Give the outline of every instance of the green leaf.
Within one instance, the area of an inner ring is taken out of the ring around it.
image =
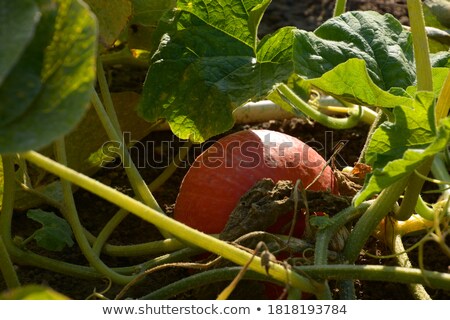
[[[437,8],[433,8],[433,12],[430,7],[439,1],[427,1],[429,0],[423,2],[423,9],[425,21],[425,25],[428,27],[432,27],[443,31],[443,35],[439,34],[436,38],[437,33],[433,30],[434,37],[430,36],[428,29],[428,33],[429,46],[431,52],[448,51],[449,47],[448,39],[448,32],[446,36],[444,31],[448,28],[443,25],[440,21],[443,18],[448,20],[448,14],[446,18],[446,10],[440,10]],[[439,19],[434,13],[435,12],[440,15]]]
[[[77,0],[61,0],[57,2],[48,0],[43,0],[40,7],[41,17],[33,38],[28,45],[23,54],[5,79],[0,89],[0,153],[9,153],[22,152],[43,147],[68,132],[75,126],[85,113],[90,97],[95,74],[96,44],[97,36],[96,21],[86,6]]]
[[[372,165],[373,171],[363,189],[358,195],[355,200],[355,205],[359,205],[361,202],[404,177],[408,176],[426,160],[445,149],[450,137],[450,118],[447,118],[442,121],[440,126],[436,129],[434,123],[434,110],[433,106],[435,98],[434,94],[429,92],[418,92],[412,108],[406,107],[398,107],[394,109],[395,123],[388,122],[384,123],[375,131],[368,148],[366,159],[368,163]]]
[[[42,228],[36,231],[33,236],[39,246],[50,251],[62,251],[67,246],[71,247],[74,243],[72,239],[72,231],[67,221],[57,216],[52,212],[48,212],[38,209],[34,210],[29,210],[27,213],[27,217],[42,224]]]
[[[398,107],[393,110],[395,118],[395,123],[389,122],[383,123],[374,133],[368,147],[366,154],[366,163],[376,168],[382,168],[390,161],[401,158],[404,153],[407,149],[420,149],[429,144],[435,138],[434,117],[434,106],[435,95],[432,93],[419,92],[416,96],[412,107]]]
[[[382,15],[371,11],[363,12],[355,11],[346,13],[327,21],[312,33],[301,30],[297,33],[294,45],[294,57],[295,69],[298,74],[307,78],[318,78],[342,63],[352,58],[359,58],[366,62],[367,72],[374,84],[386,91],[393,87],[405,88],[413,84],[415,80],[415,69],[411,36],[394,17],[388,14]]]
[[[207,25],[221,31],[246,44],[254,49],[255,45],[256,30],[258,26],[265,9],[270,4],[270,0],[252,0],[238,1],[234,0],[228,1],[215,1],[193,0],[179,0],[176,8],[203,21]]]
[[[450,67],[450,52],[444,51],[440,52],[438,52],[436,53],[430,54],[430,58],[432,66],[433,67],[443,67],[447,68]]]
[[[21,287],[5,291],[0,294],[0,300],[68,300],[69,298],[62,294],[57,292],[50,288],[38,285],[26,285]]]
[[[126,26],[132,14],[132,7],[131,0],[84,0],[95,14],[98,20],[100,42],[106,47],[112,46]]]
[[[0,32],[0,86],[4,79],[19,59],[25,50],[28,44],[34,35],[35,29],[40,17],[39,9],[38,8],[33,0],[14,1],[6,0],[0,0],[0,23],[1,27]]]
[[[144,90],[139,109],[141,115],[148,121],[154,121],[159,118],[166,118],[173,132],[181,138],[188,139],[199,142],[230,129],[234,123],[231,111],[252,99],[259,99],[272,90],[275,84],[287,79],[292,73],[291,51],[293,36],[293,28],[281,29],[273,35],[265,38],[259,44],[255,36],[257,25],[269,1],[246,1],[210,2],[196,1],[178,1],[178,10],[172,19],[171,29],[162,38],[159,48],[153,56],[144,86]]]
[[[448,0],[424,0],[424,11],[426,19],[427,25],[435,26],[436,27],[440,27],[443,29],[450,28],[450,4]],[[431,22],[433,24],[427,24]]]
[[[381,107],[388,107],[392,108],[399,105],[412,105],[413,98],[400,95],[396,95],[381,89],[373,82],[367,70],[365,61],[363,60],[352,58],[324,74],[319,78],[308,80],[308,82],[326,92],[333,95],[338,96],[354,103],[361,105],[367,105]]]
[[[329,71],[353,58],[365,60],[365,67],[356,61],[356,70],[350,69],[355,65],[343,65],[334,73],[327,74],[323,79],[315,80],[315,85],[365,104],[393,106],[413,102],[404,90],[415,82],[415,67],[410,33],[403,30],[401,24],[390,15],[383,15],[373,12],[350,12],[329,20],[313,33],[299,30],[292,27],[285,27],[259,41],[256,36],[259,22],[270,1],[216,1],[186,0],[178,2],[177,11],[163,19],[164,23],[160,24],[165,33],[156,52],[152,57],[139,110],[143,118],[151,122],[166,117],[175,135],[198,142],[230,129],[233,124],[232,111],[243,103],[267,97],[279,83],[287,81],[294,71],[304,78],[319,78]],[[343,79],[343,72],[351,71],[351,80]],[[339,84],[333,86],[332,82],[337,79]]]

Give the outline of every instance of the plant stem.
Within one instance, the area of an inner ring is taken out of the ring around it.
[[[395,214],[395,218],[398,220],[405,221],[409,219],[414,212],[415,208],[417,205],[418,199],[424,183],[425,181],[423,178],[415,174],[409,175],[409,180],[401,205],[399,209]],[[424,161],[424,162],[417,170],[420,174],[427,175],[430,170],[433,158],[431,158]]]
[[[0,233],[5,246],[12,260],[18,263],[26,265],[31,265],[62,273],[69,274],[83,278],[99,278],[100,275],[88,267],[74,265],[72,264],[48,258],[28,251],[24,251],[19,248],[12,242],[11,231],[11,226],[13,213],[15,194],[15,179],[14,164],[12,156],[2,155],[4,175],[4,195],[1,214],[0,215]]]
[[[413,43],[417,77],[417,91],[433,91],[432,71],[429,53],[428,39],[426,34],[424,17],[422,8],[422,4],[420,0],[407,0],[408,13],[410,20]],[[425,181],[416,175],[412,175],[405,192],[404,198],[399,209],[395,215],[396,219],[401,220],[407,220],[413,213],[420,193]],[[422,174],[426,176],[431,168],[432,159],[425,162],[418,170]]]
[[[123,165],[126,171],[133,189],[139,197],[143,199],[143,201],[151,206],[157,210],[162,212],[162,210],[159,206],[156,201],[148,190],[147,186],[140,176],[140,175],[129,154],[124,144],[123,138],[120,135],[115,129],[107,114],[104,109],[99,97],[95,91],[93,91],[92,99],[92,103],[106,131],[109,138],[113,141],[118,142],[120,154]]]
[[[344,13],[345,12],[346,4],[347,1],[345,0],[336,0],[334,9],[333,13],[333,17],[336,17]]]
[[[184,292],[217,282],[224,281],[231,281],[238,275],[241,270],[241,267],[228,267],[226,268],[214,269],[205,271],[182,279],[139,298],[141,300],[159,300],[168,299]],[[270,281],[270,278],[253,271],[249,270],[243,275],[243,279],[250,280]],[[273,283],[280,284],[280,282],[275,282]]]
[[[181,261],[185,261],[189,258],[204,252],[203,250],[198,248],[187,247],[152,259],[146,262],[137,265],[122,267],[112,268],[117,272],[124,274],[134,274],[143,272],[145,270],[151,269],[158,266],[165,264],[177,262]]]
[[[97,256],[100,256],[103,247],[110,236],[117,226],[128,216],[128,212],[122,208],[117,212],[115,213],[113,217],[109,220],[97,236],[92,246],[92,250],[95,252]],[[123,250],[123,248],[120,249]]]
[[[414,57],[416,62],[417,84],[417,91],[433,91],[432,74],[431,61],[430,63],[428,40],[426,32],[422,4],[420,0],[407,0],[408,13],[410,22],[413,41],[414,53]]]
[[[326,228],[318,230],[316,237],[315,254],[315,258],[314,265],[324,265],[328,264],[328,249],[329,243],[336,232],[342,227],[349,222],[357,218],[362,215],[369,206],[370,202],[368,201],[363,203],[357,207],[351,206],[343,210],[330,219],[330,224]]]
[[[392,250],[394,254],[397,254],[396,259],[399,266],[407,268],[411,268],[413,267],[405,250],[400,234],[396,233],[393,240],[392,245]],[[424,287],[420,284],[415,283],[409,285],[412,294],[416,299],[423,300],[431,300],[430,296],[429,296]]]
[[[93,245],[93,250],[99,255],[107,240],[114,230],[123,220],[129,214],[122,207],[108,222],[98,235]],[[185,158],[189,150],[191,142],[187,141],[180,149],[178,156],[175,157],[169,166],[165,168],[163,172],[148,186],[149,190],[153,191],[157,189],[167,181]],[[130,246],[126,247],[122,246],[115,246],[116,252],[122,248],[123,252],[122,256],[131,254],[134,256],[139,253],[146,254],[154,254],[164,252],[168,249],[164,242],[160,241],[155,241],[155,242],[139,245],[134,245],[130,251]],[[174,244],[176,249],[180,249],[182,245],[178,240],[171,239],[172,244]]]
[[[347,241],[343,251],[343,255],[348,263],[353,263],[357,258],[366,241],[381,221],[389,212],[404,190],[408,182],[407,177],[403,178],[387,188],[383,190],[376,200],[370,206],[362,217],[357,222]]]
[[[132,257],[153,255],[158,254],[167,253],[182,249],[187,246],[174,238],[166,239],[144,243],[129,245],[117,245],[105,244],[101,252],[110,256],[123,257]]]
[[[67,218],[79,246],[82,252],[92,267],[93,267],[100,273],[104,275],[116,283],[125,284],[132,280],[135,277],[122,275],[115,272],[103,263],[103,262],[93,250],[84,234],[84,230],[79,219],[72,191],[71,183],[65,179],[61,179],[61,183],[63,191],[64,200],[64,204],[66,208]],[[63,165],[67,165],[67,158],[65,148],[64,137],[55,142],[55,151],[56,159]]]
[[[12,262],[6,247],[4,243],[1,234],[0,236],[0,271],[2,274],[8,289],[10,289],[21,286],[15,270]]]
[[[131,157],[119,132],[118,133],[106,112],[96,92],[93,90],[92,103],[110,139],[118,143],[121,159],[131,185],[137,196],[142,199],[143,202],[158,211],[163,212],[159,205],[148,188],[132,160]],[[160,230],[164,237],[168,238],[171,236],[162,230]]]
[[[429,220],[429,221],[433,221],[434,217],[434,210],[428,206],[420,195],[419,196],[417,202],[415,206],[415,212],[423,218]]]
[[[315,257],[315,265],[326,265],[328,262],[327,254],[329,243],[338,230],[346,224],[362,215],[369,206],[371,202],[367,201],[357,207],[351,206],[343,210],[333,217],[331,219],[331,224],[325,228],[318,231],[316,236]],[[340,298],[343,299],[354,299],[355,295],[353,282],[348,280],[343,280],[338,282]]]
[[[439,126],[440,120],[448,116],[450,108],[450,72],[447,76],[440,93],[435,108],[435,116],[436,126]]]
[[[14,207],[15,193],[15,174],[13,157],[6,155],[2,155],[3,170],[4,178],[4,186],[2,208],[0,216],[0,233],[3,239],[5,245],[8,250],[9,244],[12,244],[11,226]]]
[[[27,160],[42,168],[87,190],[133,213],[139,217],[145,220],[185,241],[221,256],[240,265],[244,265],[253,255],[240,249],[230,244],[191,228],[132,198],[116,190],[80,173],[62,165],[34,151],[30,151],[22,154]],[[292,286],[306,292],[310,292],[316,294],[319,298],[323,296],[323,288],[313,281],[286,269],[282,265],[273,264],[271,269],[270,274],[274,279],[283,282],[290,278]],[[263,274],[267,273],[265,269],[261,264],[260,257],[255,257],[249,268]]]
[[[324,105],[326,106],[319,105],[318,108],[321,112],[325,111],[340,114],[344,114],[351,115],[359,112],[358,108],[361,108],[362,113],[360,121],[366,124],[370,125],[374,122],[378,115],[376,112],[369,108],[364,106],[350,106],[346,107],[342,106],[341,107],[337,106],[330,106]]]
[[[346,129],[351,128],[357,125],[360,121],[363,114],[362,108],[360,106],[357,112],[352,112],[349,117],[345,118],[337,118],[331,117],[321,112],[304,101],[293,92],[288,86],[284,84],[280,84],[277,89],[281,95],[287,99],[287,101],[306,115],[314,120],[319,123],[330,128],[337,129]]]
[[[416,268],[394,267],[390,266],[368,265],[347,265],[343,265],[309,266],[302,266],[294,267],[294,270],[308,275],[313,278],[324,278],[329,280],[333,279],[337,280],[350,279],[354,279],[374,281],[382,281],[408,284],[417,283],[425,285],[429,285],[437,289],[450,290],[450,274],[433,271],[423,271]]]
[[[366,154],[369,147],[370,142],[376,129],[377,129],[383,117],[383,111],[379,109],[376,116],[369,129],[364,145],[358,158],[358,163],[364,163]]]
[[[109,88],[105,75],[103,65],[99,57],[97,60],[97,77],[101,95],[103,100],[103,105],[104,105],[109,118],[117,134],[122,132],[117,114],[116,114]]]

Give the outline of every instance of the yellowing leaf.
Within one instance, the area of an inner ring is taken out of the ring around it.
[[[130,0],[85,0],[85,1],[96,15],[99,23],[100,41],[105,47],[110,47],[117,39],[126,26],[132,13],[132,5]]]
[[[68,300],[69,298],[62,294],[52,289],[43,286],[33,285],[29,285],[6,291],[0,294],[0,300]]]

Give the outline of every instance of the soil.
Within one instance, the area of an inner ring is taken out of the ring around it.
[[[357,162],[360,151],[363,147],[369,126],[361,125],[353,129],[342,131],[334,131],[304,119],[292,119],[254,124],[236,125],[232,131],[253,128],[262,128],[280,131],[299,138],[313,147],[327,160],[339,141],[345,142],[344,148],[336,155],[334,166],[339,169]],[[328,0],[317,1],[313,0],[273,0],[262,22],[261,35],[271,32],[280,27],[287,25],[294,25],[305,30],[313,30],[330,16],[335,2]],[[109,286],[104,280],[80,279],[34,267],[17,265],[17,272],[23,284],[34,283],[47,285],[73,299],[85,299],[94,293],[103,291]],[[117,210],[115,206],[83,190],[75,192],[77,207],[81,221],[85,228],[94,234],[98,233]],[[139,243],[161,239],[160,233],[153,226],[130,214],[114,232],[108,243],[119,245]],[[182,143],[169,132],[155,132],[143,140],[143,145],[150,141],[160,151],[161,161],[151,163],[140,171],[146,182],[150,182],[161,173],[169,151],[178,150]],[[407,286],[394,283],[356,281],[357,299],[412,299]],[[162,187],[154,192],[156,199],[167,213],[171,214],[182,178],[187,171],[188,164],[200,153],[197,149],[191,151],[185,163],[185,168],[180,167]],[[128,291],[125,297],[137,298],[187,275],[187,271],[176,269],[167,269],[151,275]],[[405,1],[386,0],[382,1],[355,0],[347,2],[350,10],[373,10],[392,13],[404,24],[408,23]],[[95,175],[96,179],[132,196],[132,191],[125,174],[122,170],[114,168],[114,162],[110,168],[103,169]],[[425,268],[448,273],[450,263],[435,244],[427,243],[424,251]],[[30,250],[61,260],[78,264],[87,265],[86,260],[75,245],[59,253],[49,253],[31,245]],[[14,217],[13,234],[26,238],[38,225],[33,223],[22,213],[17,213]],[[102,259],[108,266],[117,266],[132,265],[146,261],[152,257],[130,258],[115,258],[104,255]],[[380,241],[371,238],[366,248],[371,254],[386,255],[390,252]],[[395,260],[379,259],[361,255],[358,264],[395,265]],[[135,161],[147,161],[146,150],[140,147],[132,150],[132,156]],[[436,299],[450,299],[450,293],[437,290],[429,290],[430,295]],[[103,296],[112,299],[122,288],[114,284]],[[405,246],[414,244],[423,235],[418,235],[405,239]],[[235,297],[242,298],[257,298],[257,295],[249,295],[246,289]],[[215,297],[201,294],[196,296],[192,294],[176,298],[212,298]],[[410,254],[413,263],[417,266],[417,249]],[[0,292],[6,287],[0,279]]]

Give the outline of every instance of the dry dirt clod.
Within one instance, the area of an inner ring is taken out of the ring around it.
[[[276,222],[279,216],[287,213],[292,210],[294,203],[291,197],[293,186],[291,181],[280,181],[276,184],[270,179],[262,179],[255,184],[249,191],[242,196],[237,206],[230,215],[229,219],[220,236],[221,239],[231,241],[243,235],[253,231],[265,230]]]
[[[242,196],[236,207],[230,215],[229,219],[220,236],[222,240],[232,241],[248,233],[255,231],[262,231],[266,230],[276,222],[281,215],[287,214],[293,212],[295,203],[293,194],[294,186],[292,182],[283,180],[275,183],[270,179],[262,179],[255,184],[249,191]],[[310,191],[306,190],[306,197],[310,212],[324,212],[329,215],[332,216],[347,207],[351,204],[351,198],[346,196],[338,195],[334,195],[326,191]],[[301,199],[298,204],[298,210],[306,207]]]

